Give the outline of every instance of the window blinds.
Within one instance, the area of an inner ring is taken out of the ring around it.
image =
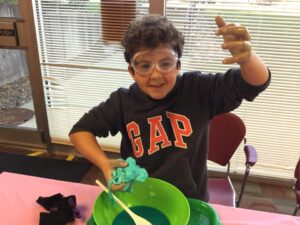
[[[72,1],[54,0],[49,1],[45,0],[39,1],[35,1],[37,28],[37,34],[39,42],[40,58],[43,77],[50,133],[53,142],[58,143],[69,143],[68,133],[73,125],[83,114],[96,105],[108,98],[110,93],[120,87],[127,87],[133,82],[128,72],[120,42],[122,34],[133,17],[148,13],[149,3],[145,0],[114,0],[116,1],[106,0],[89,1],[83,0]],[[120,140],[120,136],[116,136],[101,140],[101,143],[111,149],[118,149]]]
[[[225,21],[246,25],[251,33],[253,49],[261,56],[272,71],[272,85],[252,103],[244,102],[235,113],[241,116],[247,125],[247,140],[257,148],[259,159],[251,174],[292,179],[292,173],[300,154],[299,144],[300,130],[300,76],[298,76],[300,51],[300,6],[296,1],[266,1],[262,0],[236,1],[216,1],[168,0],[166,4],[166,14],[184,34],[186,43],[182,60],[182,71],[197,70],[212,72],[221,72],[229,68],[220,62],[229,54],[220,48],[222,38],[214,36],[215,27],[214,16],[219,15],[224,17]],[[51,137],[53,142],[63,142],[68,143],[68,133],[73,124],[87,111],[92,107],[107,99],[111,92],[120,87],[127,87],[132,83],[119,42],[120,36],[127,22],[133,15],[138,16],[148,13],[149,2],[145,0],[118,0],[114,1],[86,0],[35,0],[36,25],[47,110]],[[232,169],[238,173],[244,169],[243,164],[244,156],[241,148],[234,158]],[[120,136],[100,140],[103,146],[117,150],[119,146]],[[214,165],[209,165],[211,169],[218,168]],[[118,2],[117,6],[109,4],[113,2]]]
[[[294,169],[300,155],[300,78],[299,74],[300,66],[300,4],[295,1],[195,1],[174,1],[168,0],[166,7],[166,16],[173,21],[186,37],[186,42],[182,62],[182,71],[195,70],[210,72],[222,72],[233,66],[222,65],[222,60],[230,54],[221,49],[222,38],[215,36],[214,32],[216,28],[214,17],[219,14],[229,23],[238,23],[247,27],[251,35],[253,49],[265,62],[272,72],[272,82],[268,89],[264,92],[253,102],[244,102],[234,113],[240,116],[245,122],[247,129],[247,143],[254,145],[258,152],[258,162],[251,171],[252,174],[289,179],[293,177]],[[244,172],[244,154],[241,145],[232,162],[232,170],[238,173]],[[211,169],[220,169],[216,165],[210,164]]]

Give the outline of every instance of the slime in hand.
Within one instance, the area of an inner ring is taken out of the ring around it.
[[[119,167],[114,170],[112,175],[113,175],[112,179],[108,182],[109,194],[110,199],[113,201],[113,199],[111,193],[111,188],[110,188],[112,184],[118,184],[125,183],[125,185],[122,189],[122,191],[127,192],[132,192],[133,190],[133,185],[134,181],[144,181],[148,178],[148,174],[146,170],[143,168],[139,167],[136,163],[135,159],[129,157],[125,160],[128,164],[128,166],[126,167]]]

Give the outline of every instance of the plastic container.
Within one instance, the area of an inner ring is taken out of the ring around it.
[[[195,199],[188,198],[188,200],[190,207],[190,216],[189,220],[188,225],[221,225],[221,223],[217,214],[217,213],[212,206],[205,202]]]
[[[136,181],[134,184],[134,188],[133,192],[123,192],[119,191],[113,193],[129,207],[140,206],[146,206],[154,208],[158,210],[164,214],[169,221],[171,225],[187,225],[189,220],[190,214],[190,209],[189,204],[186,198],[181,191],[174,186],[162,180],[153,178],[148,178],[145,182],[140,182]],[[107,193],[102,192],[96,200],[94,206],[93,215],[94,221],[98,225],[107,225],[111,224],[119,213],[123,211],[123,210],[117,203],[113,204]]]
[[[221,225],[221,223],[217,213],[213,207],[208,203],[201,201],[197,199],[187,198],[174,186],[162,180],[152,178],[148,178],[145,182],[135,182],[133,193],[115,192],[115,194],[129,206],[141,205],[150,206],[160,210],[167,216],[171,224],[172,225]],[[96,200],[94,206],[93,215],[88,219],[87,225],[111,225],[114,219],[122,210],[117,204],[112,206],[107,194],[103,191]]]
[[[188,225],[221,225],[221,223],[217,214],[213,207],[209,205],[209,204],[202,201],[196,199],[192,199],[188,198],[188,200],[190,207],[190,216],[189,220]],[[94,220],[92,215],[86,225],[97,225]]]

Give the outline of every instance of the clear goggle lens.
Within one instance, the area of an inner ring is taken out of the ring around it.
[[[135,71],[139,73],[141,75],[149,75],[154,69],[155,66],[159,72],[163,73],[167,73],[174,69],[177,65],[178,59],[178,55],[173,51],[165,51],[160,53],[161,56],[159,61],[152,61],[150,57],[149,58],[149,54],[141,52],[142,53],[138,53],[132,58],[131,63],[131,65]]]

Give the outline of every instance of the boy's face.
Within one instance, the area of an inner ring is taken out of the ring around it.
[[[176,82],[176,78],[179,72],[179,68],[178,57],[176,53],[172,48],[168,47],[160,47],[153,49],[144,49],[138,52],[134,55],[128,68],[131,75],[141,90],[152,98],[155,99],[161,99],[165,97],[174,87]]]

